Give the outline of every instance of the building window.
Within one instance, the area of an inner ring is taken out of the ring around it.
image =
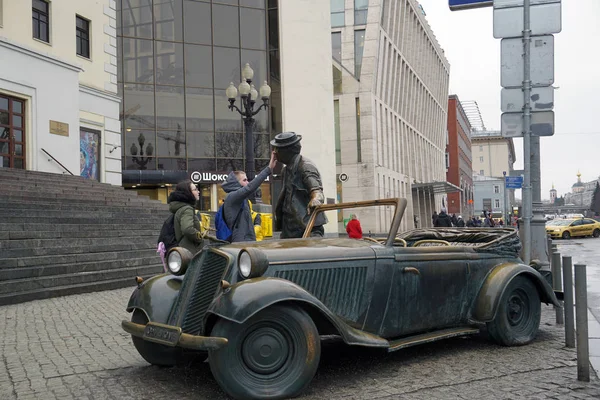
[[[364,44],[365,30],[356,30],[354,36],[355,44],[354,42],[355,62],[355,77],[360,78],[361,67],[362,65],[362,60]]]
[[[367,22],[368,4],[368,0],[354,0],[354,25],[365,25]]]
[[[483,176],[484,174],[484,170],[480,170],[479,175]]]
[[[494,193],[499,193],[499,187],[498,185],[494,185]]]
[[[344,8],[344,4],[345,0],[331,0],[331,27],[343,27],[345,24]]]
[[[79,16],[76,16],[76,49],[77,55],[87,58],[90,58],[90,22],[87,20]]]
[[[356,112],[356,119],[357,141],[357,162],[362,162],[362,156],[361,135],[360,110],[360,102],[359,97],[355,98]]]
[[[25,114],[25,103],[23,100],[0,94],[0,168],[6,168],[25,169],[26,153],[26,144],[25,125],[26,121]]]
[[[479,157],[480,162],[483,162],[484,160],[483,156]]]
[[[332,35],[332,53],[333,59],[334,59],[340,63],[341,63],[341,32],[334,32],[330,35]]]
[[[445,168],[448,169],[449,169],[450,165],[450,157],[449,153],[446,152],[445,155]]]
[[[335,146],[336,164],[339,165],[341,164],[341,146],[340,117],[340,113],[339,100],[334,100],[334,120],[335,142]]]
[[[483,151],[483,145],[482,147],[480,144],[479,149],[480,152]]]
[[[41,0],[33,0],[32,7],[32,14],[33,36],[35,38],[49,43],[49,6],[48,2]]]
[[[494,204],[495,208],[498,209],[500,208],[500,201],[499,199],[495,199]]]

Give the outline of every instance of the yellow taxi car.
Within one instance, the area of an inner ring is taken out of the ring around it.
[[[587,236],[600,237],[600,222],[587,218],[578,218],[576,219],[556,219],[548,222],[545,227],[547,233],[552,238],[570,239],[572,237],[582,237]]]

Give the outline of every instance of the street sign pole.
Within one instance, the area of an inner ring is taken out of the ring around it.
[[[524,57],[524,74],[523,89],[524,105],[523,109],[524,161],[524,182],[522,191],[523,199],[523,230],[522,234],[523,242],[523,260],[526,265],[529,265],[531,258],[531,230],[532,208],[531,177],[531,134],[530,130],[531,124],[531,112],[530,99],[531,85],[530,72],[531,54],[530,5],[530,0],[524,0],[524,24],[523,35]]]

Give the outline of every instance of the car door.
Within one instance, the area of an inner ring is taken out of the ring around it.
[[[584,234],[583,232],[585,228],[583,226],[583,221],[584,220],[580,219],[575,221],[570,225],[568,230],[570,231],[571,236],[575,237],[578,236],[583,236]]]
[[[594,221],[590,219],[583,219],[583,223],[582,227],[583,235],[587,236],[591,236],[593,234],[594,226]]]
[[[390,265],[391,273],[389,278],[390,286],[385,312],[379,333],[382,337],[389,338],[401,336],[458,325],[466,316],[468,305],[466,301],[467,296],[469,272],[469,258],[461,248],[453,247],[418,247],[416,248],[401,248],[397,250]]]

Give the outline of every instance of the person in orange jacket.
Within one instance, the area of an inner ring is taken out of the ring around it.
[[[359,221],[356,215],[357,214],[351,214],[350,219],[351,220],[347,223],[346,230],[349,236],[349,238],[358,239],[362,239],[362,229]]]

